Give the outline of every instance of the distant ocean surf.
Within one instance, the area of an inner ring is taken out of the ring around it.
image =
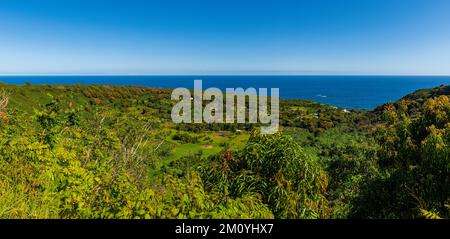
[[[287,99],[307,99],[342,108],[353,109],[372,109],[382,104],[398,100],[405,95],[418,89],[450,84],[450,77],[441,76],[0,76],[0,82],[21,85],[27,82],[34,84],[103,84],[137,86],[142,86],[164,88],[175,88],[180,87],[193,88],[193,79],[203,79],[203,88],[214,87],[221,89],[242,87],[267,88],[279,88],[281,97]]]

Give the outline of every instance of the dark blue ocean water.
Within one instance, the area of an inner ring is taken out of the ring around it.
[[[203,88],[216,87],[220,89],[241,87],[246,88],[250,87],[259,88],[280,88],[280,97],[288,99],[308,99],[339,107],[353,109],[371,109],[384,103],[398,100],[405,95],[418,89],[450,84],[450,77],[410,76],[1,76],[0,82],[19,85],[29,82],[33,84],[102,84],[121,85],[144,86],[166,88],[172,88],[183,87],[192,89],[194,79],[203,79]]]

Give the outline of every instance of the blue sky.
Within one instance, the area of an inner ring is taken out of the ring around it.
[[[75,0],[54,1],[46,0],[1,0],[0,5],[0,74],[390,74],[450,75],[450,0],[322,0],[294,1],[280,0],[266,1],[238,0],[145,1],[129,0],[125,1]]]

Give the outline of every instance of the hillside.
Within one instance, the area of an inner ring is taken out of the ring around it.
[[[307,100],[280,100],[281,132],[275,135],[259,135],[258,125],[244,124],[174,124],[169,116],[174,102],[170,100],[171,90],[105,85],[31,85],[17,86],[0,84],[0,218],[402,218],[447,217],[449,213],[446,207],[450,201],[450,174],[448,168],[450,161],[450,87],[446,86],[416,91],[397,102],[383,105],[372,111],[346,111]]]
[[[421,89],[416,91],[416,92],[406,95],[403,99],[412,99],[410,100],[426,99],[431,98],[443,95],[450,95],[450,86],[441,85],[441,86],[433,88],[425,89]]]

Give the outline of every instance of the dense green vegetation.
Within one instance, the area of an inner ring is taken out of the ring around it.
[[[282,100],[280,104],[281,131],[274,135],[261,135],[253,124],[173,124],[170,118],[172,104],[169,90],[101,85],[26,85],[22,86],[0,85],[0,218],[442,218],[450,215],[450,86],[420,90],[396,102],[383,105],[372,111],[345,111],[310,101],[298,100]]]

